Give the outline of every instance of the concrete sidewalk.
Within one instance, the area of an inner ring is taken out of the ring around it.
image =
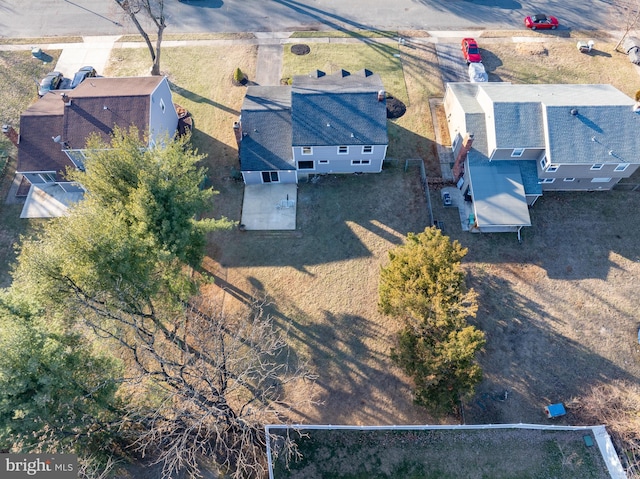
[[[98,73],[98,75],[102,75],[107,64],[110,58],[112,49],[119,36],[94,36],[90,37],[83,37],[83,42],[66,44],[63,48],[55,68],[56,71],[61,71],[66,78],[73,78],[74,73],[84,66],[92,66]]]

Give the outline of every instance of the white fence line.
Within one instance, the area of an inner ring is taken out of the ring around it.
[[[604,425],[590,426],[573,426],[530,424],[518,423],[520,424],[489,424],[467,425],[409,425],[375,426],[329,425],[306,425],[302,424],[286,425],[265,425],[269,473],[269,479],[275,479],[273,475],[270,440],[271,436],[270,429],[329,430],[369,430],[373,431],[380,430],[462,430],[501,429],[517,429],[550,430],[589,431],[593,433],[600,452],[609,472],[611,479],[628,479],[621,464],[610,437]]]

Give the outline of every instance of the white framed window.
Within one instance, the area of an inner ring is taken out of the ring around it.
[[[302,155],[311,155],[313,154],[313,150],[312,147],[308,146],[306,146],[301,148]]]
[[[593,164],[590,168],[590,170],[601,170],[603,168],[603,164]]]
[[[594,178],[590,181],[593,183],[606,183],[611,181],[611,178]]]
[[[371,145],[364,145],[362,148],[362,153],[365,154],[372,154],[373,152],[373,146]]]
[[[370,160],[351,160],[351,165],[368,165],[370,164]]]
[[[541,183],[550,184],[555,182],[555,178],[545,178],[541,180]]]
[[[166,109],[164,101],[161,97],[160,102],[160,107],[163,113],[165,113],[165,107]]]
[[[314,169],[314,161],[310,160],[307,160],[303,161],[298,161],[298,169],[302,170],[303,169]]]
[[[512,150],[511,157],[521,157],[523,154],[525,150],[524,148],[516,148]]]
[[[628,163],[623,163],[617,165],[614,170],[616,172],[621,172],[626,170],[629,165]]]
[[[575,178],[564,178],[563,181],[566,182],[574,182],[575,180]]]
[[[548,162],[546,156],[543,156],[541,160],[540,161],[540,165],[543,170],[545,169]]]
[[[338,153],[339,155],[343,155],[348,154],[349,150],[349,147],[347,146],[338,146]]]
[[[319,160],[318,163],[321,164],[328,164],[329,162],[329,160]]]
[[[279,182],[279,175],[277,171],[266,171],[262,172],[262,179],[263,183],[270,183]]]
[[[548,172],[556,172],[558,170],[559,166],[560,165],[556,165],[552,164],[548,166],[546,170]]]

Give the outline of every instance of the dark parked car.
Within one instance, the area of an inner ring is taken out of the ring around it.
[[[59,88],[61,84],[63,79],[63,74],[60,72],[55,71],[48,73],[41,81],[40,80],[38,94],[40,98],[48,92]]]
[[[94,77],[97,75],[96,71],[93,67],[89,66],[82,67],[77,73],[76,71],[70,87],[72,89],[76,87],[83,81],[87,78]]]
[[[554,30],[558,27],[559,23],[556,17],[551,16],[547,17],[546,15],[542,14],[537,14],[537,15],[525,17],[524,22],[526,27],[533,30],[540,29],[550,29]]]
[[[475,39],[471,38],[464,38],[461,42],[461,48],[463,56],[467,64],[480,62],[482,61],[481,56],[478,45]]]

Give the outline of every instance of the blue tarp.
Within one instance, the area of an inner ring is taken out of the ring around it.
[[[566,411],[563,404],[561,403],[556,403],[558,404],[553,404],[546,407],[546,411],[549,418],[557,417],[566,414]]]

